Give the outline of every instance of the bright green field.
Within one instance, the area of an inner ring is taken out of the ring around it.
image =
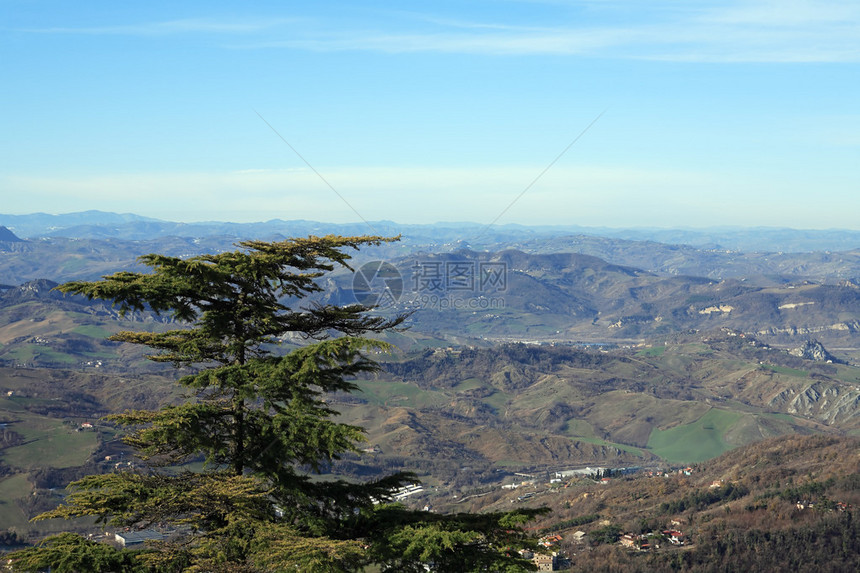
[[[586,420],[578,419],[569,419],[566,424],[566,432],[568,435],[577,439],[597,439],[592,426]]]
[[[491,387],[482,380],[475,378],[467,378],[452,388],[458,393],[485,387],[490,388],[491,392],[481,400],[486,404],[497,411],[505,407],[512,397],[508,394],[497,390]]]
[[[0,529],[7,529],[13,527],[20,530],[25,529],[28,524],[28,520],[22,511],[14,501],[18,499],[23,499],[31,494],[32,487],[28,481],[26,474],[16,474],[0,480]]]
[[[86,336],[99,339],[104,339],[112,335],[111,332],[97,325],[82,325],[73,329],[72,332]]]
[[[636,356],[656,357],[663,355],[667,349],[666,345],[642,350],[636,353],[638,355]]]
[[[447,402],[446,397],[440,393],[422,390],[417,385],[403,382],[383,381],[364,381],[356,381],[362,392],[357,392],[355,396],[362,398],[375,405],[421,407],[439,405]]]
[[[485,385],[483,381],[477,378],[469,378],[462,381],[453,388],[457,392],[464,392],[478,388],[482,387]]]
[[[4,359],[9,359],[24,363],[39,361],[43,361],[66,364],[74,364],[77,360],[69,355],[57,352],[43,345],[31,344],[25,344],[4,355]]]
[[[793,376],[804,378],[808,377],[809,373],[806,371],[787,367],[764,364],[762,368],[778,373]]]
[[[612,442],[597,438],[575,437],[572,440],[575,440],[599,446],[614,447],[618,449],[641,457],[643,454],[642,450],[634,446]]]
[[[3,450],[2,459],[8,465],[24,469],[43,467],[47,465],[58,468],[73,467],[83,464],[98,445],[98,432],[91,430],[78,432],[71,426],[54,419],[21,413],[21,422],[10,425],[10,429],[20,433],[27,443]]]
[[[742,414],[715,409],[711,409],[704,415],[693,423],[679,426],[665,430],[654,429],[651,433],[647,446],[653,453],[672,463],[694,463],[713,458],[734,447],[724,440],[724,434],[741,418]]]
[[[565,433],[574,440],[601,446],[616,447],[621,450],[639,456],[643,455],[642,449],[633,446],[607,441],[596,436],[593,428],[587,421],[579,419],[571,419],[567,421]]]
[[[498,391],[497,390],[482,400],[482,401],[497,411],[501,410],[510,402],[511,398],[510,394]]]
[[[25,513],[19,506],[16,500],[25,500],[32,495],[33,489],[28,480],[28,474],[18,473],[0,480],[0,530],[12,530],[24,534],[32,530],[37,530],[42,534],[85,528],[91,531],[97,529],[94,523],[95,519],[90,517],[72,520],[54,519],[31,523]],[[59,503],[62,492],[51,493],[42,491],[38,495],[49,495]]]

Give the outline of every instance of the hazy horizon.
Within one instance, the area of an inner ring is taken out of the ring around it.
[[[563,230],[576,228],[613,231],[698,232],[744,230],[814,232],[858,232],[857,230],[837,227],[823,228],[754,225],[723,225],[701,226],[679,225],[662,227],[641,225],[637,226],[586,225],[572,224],[525,224],[514,221],[508,222],[497,222],[491,225],[477,221],[459,220],[442,220],[429,222],[411,223],[388,219],[368,220],[348,220],[340,222],[312,219],[286,219],[275,217],[269,219],[244,222],[226,219],[193,221],[152,217],[131,212],[120,213],[95,209],[52,213],[42,211],[26,213],[18,213],[0,212],[0,226],[8,226],[3,223],[3,217],[25,218],[45,216],[55,218],[71,217],[90,214],[109,215],[166,223],[185,225],[204,225],[208,224],[219,225],[252,225],[259,224],[299,222],[341,226],[377,224],[382,223],[409,226],[469,226],[493,228],[518,227],[529,229]]]

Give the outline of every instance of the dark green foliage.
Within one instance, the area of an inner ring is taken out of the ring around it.
[[[540,534],[546,534],[551,533],[556,531],[560,531],[587,524],[595,521],[600,518],[600,514],[589,514],[565,520],[556,523],[549,527],[541,529]]]
[[[675,570],[705,572],[736,571],[804,571],[826,573],[859,570],[860,542],[857,525],[850,512],[828,514],[812,524],[802,527],[783,530],[737,529],[725,532],[718,536],[700,536],[691,550],[671,555],[656,555],[651,570],[662,571]]]
[[[514,548],[536,548],[535,541],[523,535],[522,526],[537,515],[547,513],[548,509],[515,511],[508,513],[439,515],[434,513],[410,511],[398,505],[377,507],[369,521],[362,523],[362,527],[371,527],[371,538],[377,538],[385,542],[372,544],[370,549],[374,561],[383,564],[383,571],[398,572],[425,571],[422,564],[430,563],[439,571],[477,572],[492,571],[534,571],[532,563],[519,557]],[[488,551],[489,547],[508,548],[508,552]]]
[[[85,573],[93,572],[116,573],[141,573],[153,570],[148,568],[137,558],[140,552],[118,550],[106,544],[87,540],[77,534],[64,533],[50,538],[38,546],[19,551],[14,554],[14,571],[31,572],[45,571],[50,567],[51,571],[57,573]]]
[[[614,525],[607,525],[601,528],[593,530],[589,532],[589,537],[593,543],[602,544],[602,543],[609,544],[617,542],[621,535],[622,531],[621,527]]]
[[[659,513],[664,514],[672,514],[681,513],[689,509],[700,511],[715,503],[732,501],[743,497],[749,493],[749,490],[743,486],[730,483],[720,487],[696,492],[688,495],[676,501],[662,503],[659,508]]]
[[[22,545],[23,541],[15,531],[6,530],[4,531],[0,531],[0,546],[11,546]]]
[[[615,473],[610,467],[602,471],[598,469],[595,473],[589,474],[589,478],[590,478],[596,481],[600,481],[604,478],[610,478],[615,477]]]
[[[378,237],[328,237],[269,243],[253,241],[241,243],[242,250],[185,259],[146,254],[140,261],[153,269],[149,274],[119,272],[98,282],[71,282],[57,288],[63,292],[110,300],[123,312],[148,310],[171,315],[185,326],[168,332],[121,332],[111,339],[144,345],[156,351],[151,359],[197,369],[178,381],[190,394],[186,403],[157,409],[128,411],[108,418],[128,430],[126,439],[150,465],[150,472],[91,475],[75,482],[64,504],[38,518],[93,516],[111,525],[140,529],[165,525],[177,533],[177,540],[158,544],[135,561],[150,570],[215,571],[349,571],[377,562],[393,571],[422,570],[425,563],[449,571],[511,571],[529,570],[529,564],[508,548],[531,545],[522,533],[522,524],[543,511],[531,510],[500,514],[443,516],[393,507],[374,508],[376,502],[390,500],[396,488],[415,481],[411,474],[399,473],[367,483],[314,480],[307,472],[320,472],[363,440],[362,428],[333,421],[337,413],[326,404],[327,393],[356,391],[352,377],[378,368],[364,353],[388,349],[387,344],[361,336],[398,327],[402,320],[370,316],[362,305],[291,308],[285,303],[321,290],[314,280],[338,265],[347,266],[346,249],[390,240]],[[38,561],[58,568],[66,552],[84,551],[63,536],[49,539],[43,547],[12,555],[17,567]],[[275,344],[284,336],[300,337],[308,343],[282,356],[272,353]],[[201,473],[161,469],[204,456],[207,468]],[[120,560],[129,558],[129,552],[97,549],[104,555]],[[84,570],[113,570],[110,563]]]
[[[828,489],[834,485],[835,482],[832,478],[823,482],[813,481],[794,487],[789,487],[784,489],[780,492],[779,497],[787,501],[792,502],[808,499],[815,499],[824,494]]]
[[[813,480],[803,484],[795,486],[789,486],[782,488],[770,489],[755,497],[754,501],[758,503],[748,505],[749,511],[767,506],[765,500],[773,498],[778,498],[791,503],[802,501],[810,501],[815,502],[816,507],[822,509],[831,509],[831,507],[826,507],[828,503],[823,503],[826,499],[825,495],[826,491],[833,487],[836,481],[833,477],[823,482]],[[846,489],[851,490],[852,476],[847,476],[843,481],[850,486]]]

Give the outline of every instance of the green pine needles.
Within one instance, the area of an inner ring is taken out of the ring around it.
[[[187,402],[153,411],[127,411],[108,418],[128,431],[125,439],[148,464],[148,470],[89,476],[73,483],[64,504],[36,519],[94,516],[107,525],[137,529],[158,527],[176,532],[166,540],[136,551],[115,549],[67,533],[49,538],[39,546],[11,554],[13,571],[171,571],[243,572],[272,571],[361,571],[372,565],[379,571],[531,571],[532,563],[521,559],[515,549],[534,545],[521,526],[542,510],[523,510],[509,513],[443,515],[410,510],[396,504],[381,504],[398,488],[417,481],[411,473],[399,473],[368,483],[312,480],[306,470],[319,471],[345,452],[355,452],[364,435],[361,427],[338,423],[324,396],[330,392],[355,392],[354,376],[377,369],[366,351],[388,349],[388,345],[367,336],[399,328],[404,317],[382,318],[363,306],[289,305],[321,290],[315,280],[338,267],[349,267],[349,250],[390,241],[397,238],[325,236],[273,242],[245,241],[236,251],[184,259],[153,254],[139,258],[149,273],[119,272],[96,282],[68,282],[58,290],[113,301],[122,312],[149,310],[172,316],[184,326],[164,333],[122,332],[111,338],[153,348],[152,360],[194,367],[196,372],[177,381],[190,391]],[[286,335],[303,337],[307,344],[282,356],[268,351]],[[203,456],[207,462],[202,472],[176,471],[176,465]]]

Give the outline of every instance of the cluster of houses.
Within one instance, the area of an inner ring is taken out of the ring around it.
[[[681,532],[677,530],[671,529],[662,531],[662,534],[674,545],[684,545],[686,542],[686,536]]]
[[[160,532],[149,529],[136,531],[127,530],[122,532],[114,533],[114,541],[121,546],[126,548],[143,546],[147,542],[165,541],[166,535]]]
[[[625,534],[620,537],[619,542],[624,547],[641,551],[648,551],[653,548],[658,550],[659,546],[658,541],[662,539],[676,546],[684,545],[688,542],[684,533],[675,529],[668,529],[660,532],[662,537],[656,533],[642,534],[637,535],[629,533]]]
[[[553,571],[557,569],[558,565],[558,554],[554,552],[550,554],[535,554],[532,559],[539,571]]]
[[[672,471],[656,470],[649,470],[643,473],[647,477],[662,477],[667,478],[673,475],[680,475],[691,476],[695,470],[691,467],[687,467],[685,468],[680,468],[676,470]]]
[[[392,493],[392,499],[396,501],[402,501],[408,497],[425,491],[424,487],[419,484],[411,484],[399,488]],[[371,497],[373,504],[376,505],[383,503],[384,500]],[[430,510],[428,505],[426,510]]]
[[[643,551],[647,551],[650,547],[649,538],[645,535],[638,535],[627,533],[620,537],[619,541],[622,546]]]
[[[414,495],[423,492],[424,490],[423,486],[416,484],[412,484],[410,485],[404,486],[395,491],[393,495],[394,500],[401,501],[412,495]]]
[[[532,560],[538,571],[553,571],[558,570],[561,562],[561,558],[558,551],[558,547],[562,539],[561,535],[553,534],[541,538],[538,543],[548,551],[545,553],[537,553],[527,550],[519,551],[522,558]]]
[[[851,509],[851,505],[844,502],[836,502],[832,504],[828,504],[827,510],[832,511],[845,512]],[[816,502],[808,500],[798,500],[795,507],[799,510],[812,509],[816,509],[821,507],[816,505]]]
[[[652,548],[656,549],[660,547],[659,543],[667,542],[673,545],[680,546],[687,544],[687,539],[684,533],[676,529],[668,529],[663,531],[646,534],[636,534],[628,533],[621,536],[618,541],[621,546],[639,551],[648,551]],[[538,543],[547,551],[539,553],[534,553],[527,550],[520,551],[520,555],[526,559],[531,559],[539,571],[556,571],[565,565],[566,560],[558,550],[563,537],[558,534],[552,534],[541,538]],[[572,534],[573,541],[581,543],[585,541],[586,532],[578,531]],[[679,522],[673,522],[674,527]]]
[[[549,554],[536,553],[526,550],[521,550],[520,555],[525,559],[532,560],[538,571],[554,571],[558,569],[559,559],[558,554],[554,552]]]
[[[576,469],[552,472],[549,482],[550,485],[566,482],[564,487],[568,487],[570,478],[590,478],[601,485],[608,485],[614,477],[625,475],[636,472],[641,471],[641,468],[636,467],[612,469],[601,467],[587,467]],[[541,480],[535,475],[523,473],[514,473],[515,478],[521,478],[517,481],[501,485],[501,489],[516,489],[529,486],[537,486]],[[659,477],[668,478],[674,475],[691,476],[696,470],[692,467],[687,467],[674,470],[645,470],[641,472],[647,477]],[[534,496],[534,494],[523,494],[516,501],[522,501]]]
[[[104,461],[108,463],[113,463],[115,469],[119,470],[122,469],[132,469],[136,466],[133,461],[123,461],[121,458],[119,461],[115,461],[115,456],[108,455],[104,457]]]

